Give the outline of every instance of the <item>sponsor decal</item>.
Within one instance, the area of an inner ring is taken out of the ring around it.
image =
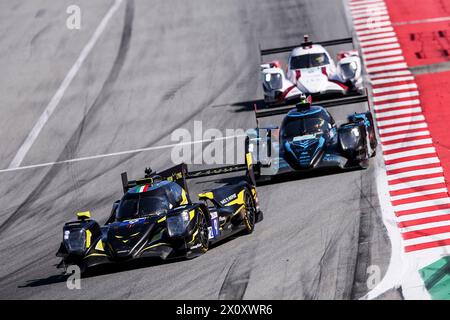
[[[223,205],[237,198],[237,195],[235,194],[233,194],[229,196],[220,201],[221,204]]]
[[[212,230],[212,227],[208,227],[208,239],[213,239],[214,238]]]

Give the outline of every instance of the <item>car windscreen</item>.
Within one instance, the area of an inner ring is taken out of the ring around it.
[[[270,90],[274,90],[281,89],[282,87],[282,78],[281,74],[277,73],[268,73],[266,74],[265,75],[264,82],[268,89]]]
[[[329,64],[329,60],[326,54],[324,53],[317,53],[313,54],[308,54],[297,56],[292,56],[290,62],[290,68],[293,69],[303,69],[307,68],[318,67]]]
[[[118,221],[122,221],[126,220],[139,218],[154,215],[158,215],[162,214],[166,212],[170,209],[170,203],[165,195],[157,195],[151,194],[147,195],[146,193],[141,193],[137,194],[130,194],[124,197],[121,202],[116,217]]]
[[[328,129],[326,121],[322,118],[317,115],[312,116],[308,116],[299,118],[294,118],[288,121],[283,125],[282,136],[285,139],[302,136],[323,133]]]

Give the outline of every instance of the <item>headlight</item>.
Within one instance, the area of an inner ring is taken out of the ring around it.
[[[341,131],[339,135],[342,149],[345,150],[353,150],[355,151],[360,149],[361,145],[361,135],[359,130],[357,126],[352,128],[346,128],[346,130],[345,131]]]
[[[72,230],[66,230],[64,233],[64,241],[69,252],[70,253],[83,253],[85,249],[86,239],[86,234],[84,229],[74,229]]]
[[[342,64],[341,67],[343,78],[346,80],[354,78],[356,74],[357,69],[357,65],[356,62],[352,61],[352,62],[346,64]]]
[[[167,223],[168,232],[170,237],[182,235],[185,231],[190,221],[189,215],[188,211],[182,211],[181,214],[173,216],[168,217],[166,221]]]

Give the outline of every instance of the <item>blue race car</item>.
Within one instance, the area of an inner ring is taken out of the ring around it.
[[[249,134],[252,145],[251,149],[253,158],[256,165],[255,174],[259,180],[268,180],[272,176],[299,171],[304,172],[322,168],[337,168],[346,169],[358,167],[367,169],[371,157],[375,156],[377,144],[373,119],[370,111],[362,113],[354,113],[348,117],[348,122],[338,127],[326,107],[367,101],[367,96],[362,96],[325,101],[314,104],[309,100],[305,98],[293,108],[290,106],[282,108],[256,111],[256,119],[287,113],[280,126],[258,127]]]

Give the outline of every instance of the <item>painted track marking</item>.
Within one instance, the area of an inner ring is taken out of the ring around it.
[[[99,159],[126,155],[164,149],[171,148],[178,146],[197,144],[216,141],[245,137],[245,135],[236,135],[232,136],[228,136],[211,139],[200,140],[188,142],[170,144],[158,146],[148,147],[110,153],[96,155],[77,158],[59,161],[43,163],[25,166],[22,166],[4,169],[0,169],[0,173],[12,172],[45,167],[50,167],[56,165],[66,164]]]
[[[69,71],[61,84],[32,129],[18,150],[8,167],[10,169],[20,167],[21,164],[50,117],[56,109],[63,97],[67,89],[75,77],[89,54],[106,28],[107,24],[114,14],[119,8],[123,0],[116,0],[110,8],[99,24],[89,41],[83,49],[74,64]]]
[[[442,215],[450,204],[442,168],[420,104],[419,91],[413,75],[406,64],[396,33],[392,26],[397,25],[444,21],[450,20],[450,17],[445,17],[392,24],[384,0],[350,0],[350,8],[354,21],[354,29],[358,38],[373,94],[374,113],[381,141],[392,205],[397,217],[421,215],[429,219],[435,214]],[[435,240],[446,240],[445,235],[449,222],[439,221],[439,227],[424,230],[418,237],[421,227],[414,227],[412,235],[403,230],[399,231],[403,235],[405,253],[449,244]],[[371,16],[375,12],[376,17],[371,20]]]

